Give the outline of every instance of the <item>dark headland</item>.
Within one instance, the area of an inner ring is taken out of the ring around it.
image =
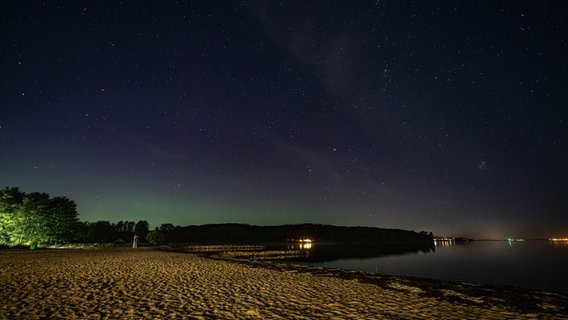
[[[309,239],[315,242],[377,242],[381,241],[400,242],[433,243],[432,233],[371,227],[354,227],[312,224],[300,224],[273,226],[259,226],[243,224],[230,224],[212,224],[193,226],[177,227],[168,234],[168,241],[176,243],[199,242],[208,242],[227,243],[244,242],[248,243],[257,242],[272,242],[293,241],[299,239]]]

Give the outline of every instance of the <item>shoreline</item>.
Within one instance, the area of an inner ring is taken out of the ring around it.
[[[543,309],[538,304],[545,300],[554,301],[554,305],[566,307],[558,308],[568,315],[568,295],[558,292],[534,289],[508,285],[497,285],[476,283],[463,281],[452,281],[410,276],[392,275],[386,275],[355,270],[321,267],[290,263],[277,262],[264,260],[254,260],[234,258],[229,258],[221,256],[209,256],[210,259],[216,259],[284,272],[296,272],[307,273],[318,276],[326,276],[372,284],[387,290],[399,287],[415,287],[424,296],[435,297],[441,300],[456,301],[467,304],[482,305],[485,298],[505,308],[514,308],[524,313],[539,312]],[[454,293],[447,293],[450,289]]]
[[[411,277],[385,276],[371,273],[221,257],[158,250],[154,248],[105,248],[101,249],[52,249],[35,251],[15,250],[0,250],[0,319],[52,318],[87,319],[283,319],[441,319],[568,319],[568,295],[513,287],[442,281]]]

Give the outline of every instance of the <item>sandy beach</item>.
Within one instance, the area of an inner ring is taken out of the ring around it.
[[[160,251],[152,248],[113,248],[109,249],[21,250],[0,250],[0,319],[274,319],[568,319],[568,297],[556,293],[409,278],[384,276],[344,271],[206,258],[195,254]]]

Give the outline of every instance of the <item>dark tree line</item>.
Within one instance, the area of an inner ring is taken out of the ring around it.
[[[163,224],[150,231],[149,224],[146,220],[141,220],[137,222],[129,221],[121,221],[114,223],[107,221],[85,222],[81,222],[78,230],[77,241],[83,243],[112,243],[131,242],[134,234],[138,235],[140,241],[147,241],[153,244],[162,244],[169,240],[169,235],[174,229],[180,227],[175,227],[171,224]]]
[[[258,226],[243,224],[209,224],[211,225],[191,226],[177,228],[168,233],[169,239],[173,242],[187,243],[192,242],[238,243],[278,242],[285,241],[291,241],[308,238],[318,242],[339,242],[343,243],[354,242],[421,242],[429,244],[433,242],[432,233],[395,229],[388,229],[372,227],[349,227],[315,224],[304,224],[273,226]]]
[[[33,245],[53,245],[69,243],[107,243],[130,242],[135,234],[143,241],[147,241],[153,244],[213,242],[225,243],[244,242],[277,242],[308,238],[320,242],[374,242],[389,241],[425,243],[432,243],[432,234],[423,231],[419,233],[413,231],[367,227],[346,227],[312,224],[273,226],[254,226],[243,224],[218,224],[197,226],[175,227],[171,224],[163,224],[150,232],[148,222],[143,220],[137,222],[129,221],[120,221],[114,224],[108,221],[86,222],[79,221],[75,202],[65,197],[51,197],[47,194],[36,192],[27,194],[16,188],[5,188],[0,190],[0,246]]]
[[[121,221],[114,223],[107,221],[85,222],[80,222],[77,234],[77,242],[86,243],[106,243],[127,242],[131,241],[134,234],[139,234],[140,239],[144,239],[148,233],[149,225],[147,221],[142,220],[137,222],[131,221]]]

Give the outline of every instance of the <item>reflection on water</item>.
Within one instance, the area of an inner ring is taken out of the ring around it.
[[[568,238],[551,238],[550,241],[553,245],[562,246],[568,246]]]
[[[461,237],[457,238],[453,237],[435,237],[433,238],[434,244],[434,246],[439,247],[449,247],[457,245],[465,244],[473,240],[470,239]]]
[[[432,243],[417,243],[411,242],[407,243],[403,242],[399,243],[344,243],[340,244],[336,243],[314,243],[310,242],[296,242],[288,244],[288,249],[293,250],[309,250],[309,255],[301,259],[295,258],[288,261],[317,262],[332,261],[342,259],[357,259],[374,258],[394,255],[413,254],[420,252],[425,253],[434,252],[435,248]]]
[[[444,246],[442,247],[454,246],[455,244],[455,238],[451,237],[452,238],[441,237],[438,237],[434,238],[434,245],[437,246]]]
[[[416,276],[444,280],[474,282],[478,283],[510,285],[560,292],[568,294],[568,239],[550,239],[546,241],[473,241],[467,242],[445,241],[437,242],[437,246],[398,243],[388,244],[383,243],[367,244],[344,244],[340,245],[313,243],[306,257],[298,259],[288,259],[288,261],[316,266],[364,271],[390,275]]]
[[[303,242],[298,242],[288,243],[287,248],[289,250],[308,250],[312,249],[312,242],[310,241],[301,241]]]

